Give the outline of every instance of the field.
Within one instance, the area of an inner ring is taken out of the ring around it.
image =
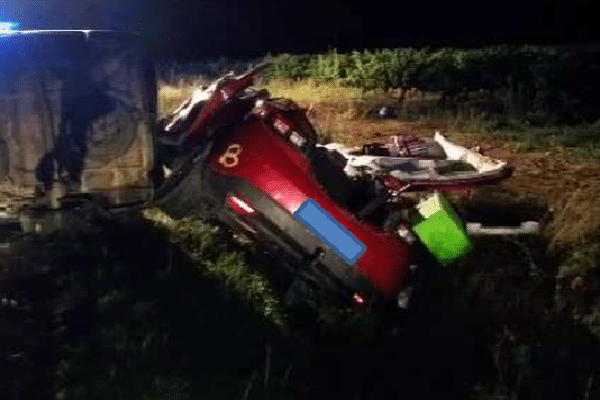
[[[544,221],[542,235],[526,238],[476,239],[476,251],[464,260],[460,274],[434,270],[429,285],[416,294],[422,298],[418,308],[404,316],[402,329],[390,332],[384,327],[392,321],[335,310],[319,315],[286,306],[279,291],[261,272],[277,261],[256,252],[251,243],[230,240],[222,232],[196,219],[172,220],[158,210],[146,210],[136,224],[104,223],[91,233],[70,237],[54,237],[43,243],[27,243],[19,251],[26,266],[51,266],[42,272],[43,281],[25,281],[23,292],[39,294],[27,326],[44,326],[52,334],[32,337],[35,342],[51,344],[55,351],[12,362],[38,366],[35,376],[6,378],[0,388],[21,385],[29,390],[29,398],[43,398],[35,385],[48,381],[53,387],[53,399],[305,399],[326,398],[376,399],[385,397],[483,399],[538,398],[592,398],[600,393],[596,348],[600,337],[600,206],[597,200],[600,196],[600,124],[530,127],[463,110],[434,109],[439,93],[412,91],[402,104],[390,93],[344,87],[331,83],[272,81],[265,83],[274,96],[286,96],[313,108],[320,140],[358,144],[401,132],[428,136],[437,128],[461,145],[480,145],[488,155],[506,160],[517,169],[513,177],[499,185],[450,196],[465,218],[508,219],[539,219]],[[192,92],[193,85],[162,85],[158,101],[162,116]],[[373,111],[384,105],[398,107],[398,118],[384,120],[372,119]],[[53,365],[52,374],[41,373],[43,365]],[[6,290],[18,299],[19,288]]]

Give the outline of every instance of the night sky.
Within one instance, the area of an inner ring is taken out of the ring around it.
[[[204,0],[200,1],[178,0],[46,0],[0,0],[0,19],[20,21],[22,28],[59,28],[122,29],[139,31],[149,37],[160,57],[184,60],[223,56],[235,58],[259,57],[270,51],[275,54],[283,52],[322,52],[334,47],[344,52],[355,49],[407,46],[475,46],[496,43],[584,43],[600,41],[598,25],[592,2],[579,0],[558,3],[538,0],[531,2],[517,0],[470,2],[462,0],[436,2],[423,0],[384,2],[378,1],[334,0],[278,1]]]

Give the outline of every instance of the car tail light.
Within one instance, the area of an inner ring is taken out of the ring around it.
[[[364,297],[360,294],[359,293],[355,293],[353,297],[353,301],[357,304],[363,304],[365,301]]]
[[[353,311],[360,314],[366,312],[370,307],[370,302],[368,298],[362,293],[357,293],[353,294],[350,306]]]
[[[228,197],[226,202],[229,208],[234,211],[240,214],[245,215],[251,214],[256,211],[245,201],[236,196]]]

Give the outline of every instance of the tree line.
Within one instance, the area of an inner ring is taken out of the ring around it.
[[[323,81],[330,81],[367,90],[378,89],[399,89],[401,101],[407,91],[413,88],[424,91],[441,93],[440,102],[468,102],[469,94],[477,91],[502,92],[505,112],[518,117],[536,114],[558,122],[578,122],[582,120],[597,119],[600,115],[600,48],[591,47],[527,46],[513,46],[505,45],[477,49],[431,48],[407,48],[355,51],[348,53],[338,53],[335,49],[325,54],[303,55],[282,54],[271,58],[274,65],[271,71],[271,78],[299,80],[308,78]]]
[[[367,91],[376,89],[387,90],[394,89],[399,92],[399,101],[403,101],[410,89],[440,93],[440,103],[467,103],[474,92],[486,92],[496,94],[495,99],[501,103],[503,112],[517,118],[529,118],[536,116],[544,120],[554,122],[576,122],[596,120],[600,117],[600,46],[518,46],[504,45],[473,49],[441,48],[406,48],[367,50],[341,53],[334,49],[323,54],[292,54],[268,55],[259,60],[243,61],[234,61],[223,58],[178,66],[179,75],[191,75],[212,76],[230,71],[242,72],[250,64],[269,60],[273,65],[266,78],[294,80],[312,79],[319,82],[334,82],[340,85],[361,88]],[[175,77],[175,67],[163,66],[162,70]]]

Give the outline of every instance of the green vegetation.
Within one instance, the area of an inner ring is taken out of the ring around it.
[[[159,80],[166,82],[181,84],[197,82],[199,77],[213,78],[228,71],[243,72],[249,65],[264,61],[272,62],[273,66],[267,76],[267,80],[289,80],[297,82],[309,79],[320,83],[329,82],[366,91],[393,90],[398,101],[403,102],[411,90],[435,95],[441,105],[454,105],[468,113],[486,111],[486,105],[494,104],[495,112],[519,121],[528,121],[533,124],[590,122],[600,117],[600,106],[596,95],[600,89],[600,66],[598,62],[600,49],[590,46],[577,48],[564,46],[516,46],[502,45],[475,49],[433,48],[404,48],[354,51],[350,53],[340,53],[334,49],[324,54],[294,54],[269,55],[253,62],[245,62],[222,59],[196,63],[163,65],[159,67]],[[473,97],[480,97],[482,101],[474,102]]]
[[[25,252],[26,261],[50,266],[52,272],[42,277],[47,295],[43,309],[48,313],[35,316],[40,329],[50,322],[50,336],[57,360],[50,379],[57,399],[195,399],[290,398],[290,362],[295,361],[278,343],[282,330],[280,310],[268,283],[247,266],[240,254],[222,242],[212,228],[195,221],[171,221],[158,211],[149,211],[141,223],[127,226],[105,222],[94,234],[50,237],[46,242],[28,243]],[[30,299],[36,282],[23,281],[16,292],[26,290]],[[43,366],[37,361],[35,368],[42,371]],[[0,389],[0,398],[10,397]]]
[[[589,124],[581,124],[574,126],[525,127],[521,126],[512,126],[494,130],[487,127],[487,132],[492,137],[514,143],[518,151],[526,152],[531,151],[539,151],[553,149],[558,149],[565,150],[567,154],[577,158],[586,159],[600,159],[600,126],[597,122]]]
[[[250,269],[244,259],[244,255],[238,251],[233,250],[215,228],[197,219],[190,219],[174,220],[157,209],[144,210],[144,217],[158,227],[165,229],[169,232],[172,243],[185,250],[190,257],[198,262],[205,273],[214,278],[222,280],[228,289],[236,293],[254,307],[255,311],[271,322],[276,326],[284,327],[286,318],[282,304],[274,292],[269,281],[257,271]]]
[[[347,54],[341,54],[334,50],[326,54],[310,55],[295,55],[285,54],[272,58],[274,66],[270,75],[272,79],[288,79],[295,80],[312,79],[322,82],[335,82],[341,85],[360,88],[364,90],[388,89],[398,89],[402,100],[408,91],[415,88],[421,91],[440,93],[443,103],[468,101],[468,96],[480,91],[490,92],[492,100],[502,106],[504,113],[514,118],[551,122],[571,122],[598,118],[599,112],[595,94],[600,87],[598,56],[600,50],[592,48],[583,49],[530,46],[498,46],[478,49],[465,50],[445,48],[439,49],[420,49],[406,48],[357,51]]]

